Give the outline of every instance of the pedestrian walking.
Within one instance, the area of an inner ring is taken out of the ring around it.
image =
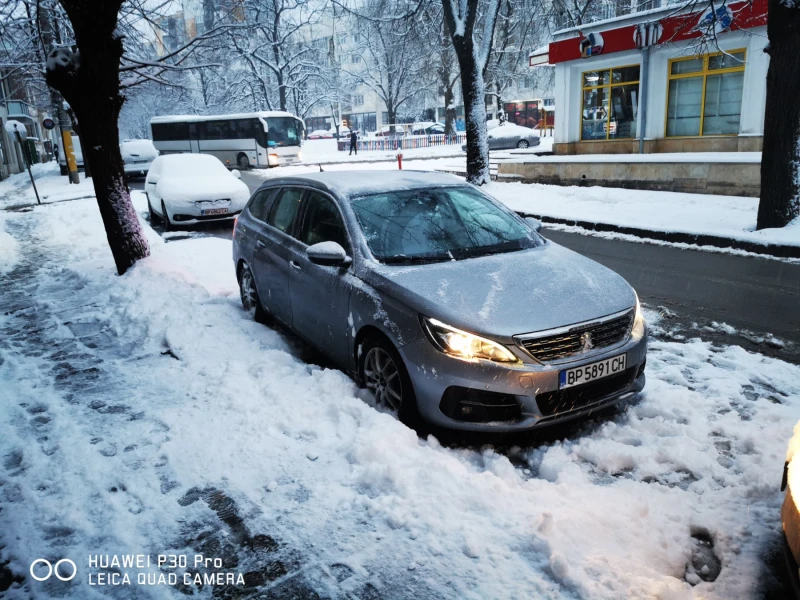
[[[349,155],[352,155],[354,151],[357,156],[357,138],[358,140],[357,134],[355,130],[352,130],[350,134],[350,151]]]

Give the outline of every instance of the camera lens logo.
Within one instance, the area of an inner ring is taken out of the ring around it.
[[[38,581],[46,581],[54,574],[60,581],[70,581],[76,576],[77,572],[76,564],[71,559],[61,559],[53,566],[47,559],[40,558],[33,561],[30,567],[30,573],[33,578]],[[42,577],[38,576],[34,573],[34,568],[40,563],[47,566],[47,575]],[[60,572],[59,568],[63,563],[68,563],[72,568],[72,573],[68,576],[63,576]]]

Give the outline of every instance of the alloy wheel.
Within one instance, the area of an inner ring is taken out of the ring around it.
[[[520,140],[517,145],[518,148],[528,148],[529,146],[529,144],[527,140]]]
[[[388,408],[398,411],[402,408],[403,393],[400,373],[394,360],[389,353],[379,347],[373,347],[367,353],[364,364],[364,377],[367,388],[373,391],[377,402]]]
[[[258,300],[252,274],[248,267],[244,267],[241,274],[240,291],[241,302],[244,310],[254,314],[257,307]]]

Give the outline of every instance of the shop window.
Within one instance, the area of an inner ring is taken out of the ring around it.
[[[745,51],[735,51],[730,53],[718,53],[704,56],[670,61],[666,135],[670,137],[712,135],[734,135],[739,133],[744,75]]]
[[[581,140],[631,139],[637,136],[637,122],[640,66],[634,65],[610,69],[591,71],[582,74],[583,91],[582,106],[582,125]]]

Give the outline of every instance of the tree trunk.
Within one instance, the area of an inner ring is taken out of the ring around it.
[[[455,97],[453,86],[451,85],[445,88],[444,98],[445,104],[445,135],[454,135],[457,133],[456,128],[456,109],[454,105]]]
[[[762,160],[761,165],[761,189],[757,223],[757,229],[784,227],[800,215],[800,104],[797,100],[800,94],[800,7],[789,8],[779,0],[768,0],[768,32],[770,62],[767,75],[767,89]]]
[[[47,78],[50,85],[60,91],[74,111],[81,126],[81,140],[85,157],[94,169],[93,182],[97,201],[118,273],[123,274],[138,260],[149,255],[149,246],[135,210],[124,177],[123,163],[119,149],[118,116],[124,100],[120,93],[119,65],[123,50],[122,40],[115,31],[122,0],[105,0],[99,3],[92,0],[60,0],[72,24],[79,53],[79,60],[75,57],[66,64],[48,66]]]
[[[477,63],[471,39],[467,41],[463,38],[454,38],[454,45],[460,68],[461,78],[462,97],[464,101],[466,132],[466,153],[467,181],[475,185],[481,185],[490,182],[489,162],[486,123],[486,110],[484,98],[484,81],[483,74]]]

